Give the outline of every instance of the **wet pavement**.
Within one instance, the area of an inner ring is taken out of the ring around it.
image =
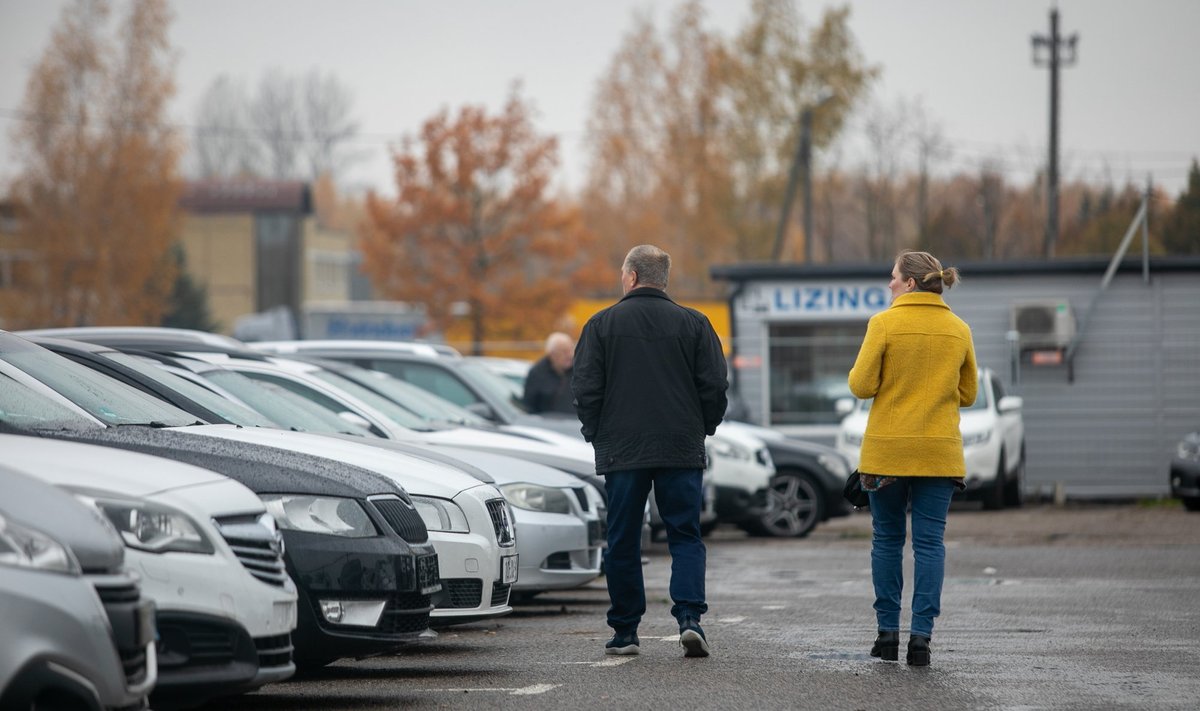
[[[860,513],[822,525],[807,540],[752,540],[734,529],[719,529],[709,543],[709,614],[703,621],[714,655],[706,659],[683,659],[669,611],[666,544],[654,544],[646,568],[649,610],[640,630],[642,655],[633,658],[604,656],[606,594],[602,580],[580,590],[540,596],[499,621],[444,630],[436,642],[391,657],[339,662],[311,678],[269,686],[253,694],[209,706],[224,709],[527,708],[713,709],[1096,709],[1196,709],[1200,695],[1200,604],[1200,516],[1177,508],[1106,505],[985,512],[967,508],[953,510],[947,533],[947,575],[930,668],[911,668],[902,662],[884,663],[867,655],[875,631],[869,568],[870,514]]]

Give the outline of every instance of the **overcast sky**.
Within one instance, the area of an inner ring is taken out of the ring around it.
[[[252,86],[272,67],[300,74],[314,67],[333,72],[352,89],[365,157],[347,175],[357,185],[392,191],[386,145],[442,108],[481,103],[498,109],[516,78],[539,111],[538,128],[561,139],[564,185],[578,185],[587,163],[581,143],[595,86],[638,10],[646,11],[663,26],[678,0],[175,0],[171,38],[179,56],[172,120],[192,124],[199,97],[218,74],[226,73]],[[976,170],[983,159],[994,159],[1012,181],[1026,181],[1044,161],[1048,130],[1048,70],[1032,66],[1031,35],[1048,33],[1049,0],[851,0],[850,24],[868,61],[883,69],[875,93],[884,103],[922,98],[928,114],[941,124],[954,152],[947,167]],[[1061,0],[1060,31],[1079,34],[1078,61],[1061,74],[1061,171],[1065,177],[1144,183],[1149,172],[1174,195],[1183,188],[1191,158],[1200,153],[1200,0]],[[64,0],[0,0],[0,189],[15,174],[9,138],[30,68],[41,54]],[[708,0],[709,26],[730,37],[745,20],[750,0]],[[799,2],[802,17],[813,25],[828,2]],[[857,161],[852,136],[842,153]]]

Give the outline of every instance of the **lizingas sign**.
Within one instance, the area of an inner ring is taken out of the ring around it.
[[[865,319],[888,307],[889,297],[886,286],[868,282],[860,283],[823,282],[819,283],[757,284],[747,289],[741,301],[741,310],[769,316],[791,317],[803,320],[848,319]]]

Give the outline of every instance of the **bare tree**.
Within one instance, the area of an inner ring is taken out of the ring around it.
[[[296,178],[300,143],[303,139],[303,119],[298,109],[300,105],[297,79],[273,68],[260,81],[258,90],[249,107],[249,115],[267,155],[268,175],[278,179]]]
[[[261,147],[254,134],[248,111],[249,102],[245,86],[225,73],[216,78],[201,98],[197,111],[193,145],[195,149],[200,176],[204,178],[227,177],[242,174],[255,174],[261,164]]]
[[[923,100],[917,99],[911,107],[912,126],[911,135],[917,155],[917,186],[915,204],[915,213],[917,236],[917,244],[923,249],[928,249],[930,240],[929,230],[930,224],[930,173],[934,164],[951,157],[952,151],[943,133],[941,124],[928,116]]]
[[[982,223],[982,238],[980,246],[980,256],[985,260],[991,260],[997,256],[997,244],[1001,218],[1004,210],[1004,179],[994,162],[989,160],[984,162],[980,170],[977,201],[981,211]]]
[[[323,74],[316,68],[309,72],[304,81],[303,104],[304,123],[308,138],[306,146],[311,176],[315,179],[322,174],[335,176],[347,165],[357,157],[345,150],[345,143],[357,134],[359,124],[351,118],[353,99],[350,89],[333,74]]]
[[[901,156],[906,139],[904,124],[905,105],[900,99],[892,111],[876,103],[869,111],[863,127],[869,156],[863,167],[859,187],[866,222],[868,257],[872,259],[886,259],[894,254],[898,245],[897,230],[897,187]]]

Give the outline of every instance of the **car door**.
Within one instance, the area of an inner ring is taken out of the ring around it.
[[[1017,410],[1005,413],[999,412],[999,403],[1006,394],[1001,383],[994,373],[989,373],[989,380],[991,384],[993,399],[993,406],[997,411],[997,427],[1003,442],[1006,466],[1010,470],[1015,467],[1019,459],[1023,437],[1023,421],[1021,411]]]

